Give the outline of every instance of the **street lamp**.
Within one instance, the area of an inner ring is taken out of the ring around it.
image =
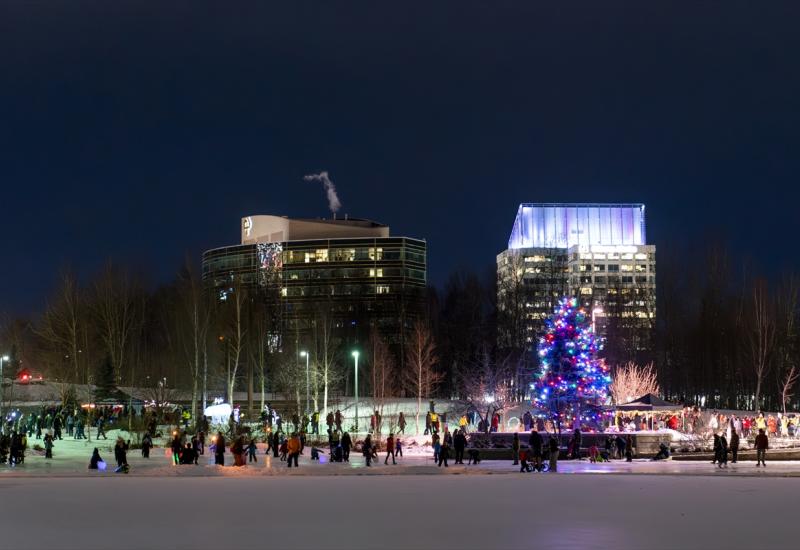
[[[358,392],[358,367],[359,351],[352,351],[352,356],[354,357],[355,371],[355,431],[358,432],[358,399],[359,401]]]
[[[4,355],[0,357],[0,431],[4,431],[5,421],[2,412],[4,401],[4,389],[3,382],[4,384],[3,369],[4,363],[9,361],[9,355]]]
[[[306,361],[306,413],[309,414],[310,400],[310,393],[309,389],[310,385],[309,370],[309,360],[310,354],[306,351],[300,351],[300,356],[305,357]]]

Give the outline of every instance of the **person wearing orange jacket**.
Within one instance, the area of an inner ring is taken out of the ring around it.
[[[292,461],[294,461],[294,466],[299,468],[298,459],[301,449],[301,442],[299,436],[295,431],[292,435],[287,442],[288,466],[290,469],[292,466]]]

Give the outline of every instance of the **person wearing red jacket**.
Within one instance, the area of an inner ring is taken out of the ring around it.
[[[388,459],[391,455],[394,464],[396,465],[395,454],[395,439],[392,433],[390,433],[386,441],[386,452],[385,465],[388,464]]]
[[[761,465],[766,466],[765,459],[766,450],[769,448],[769,438],[765,433],[764,429],[759,429],[759,433],[755,439],[755,445],[757,453],[757,467]]]

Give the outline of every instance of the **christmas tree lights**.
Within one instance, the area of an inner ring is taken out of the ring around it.
[[[608,367],[596,357],[600,347],[592,328],[590,315],[580,306],[576,298],[562,298],[545,323],[546,332],[539,340],[537,348],[540,368],[533,389],[533,405],[548,411],[562,423],[577,415],[597,417],[592,412],[608,402],[611,378]]]

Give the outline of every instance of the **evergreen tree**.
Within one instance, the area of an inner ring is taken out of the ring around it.
[[[538,344],[539,370],[534,388],[533,403],[549,412],[560,429],[561,422],[570,422],[577,414],[585,417],[595,415],[598,406],[607,403],[611,379],[608,368],[597,356],[599,346],[591,325],[590,317],[575,298],[563,298],[546,321],[546,330]]]
[[[105,399],[115,396],[117,391],[115,380],[115,376],[113,364],[110,356],[107,356],[98,366],[96,370],[95,382],[96,390],[96,397],[99,399]]]

